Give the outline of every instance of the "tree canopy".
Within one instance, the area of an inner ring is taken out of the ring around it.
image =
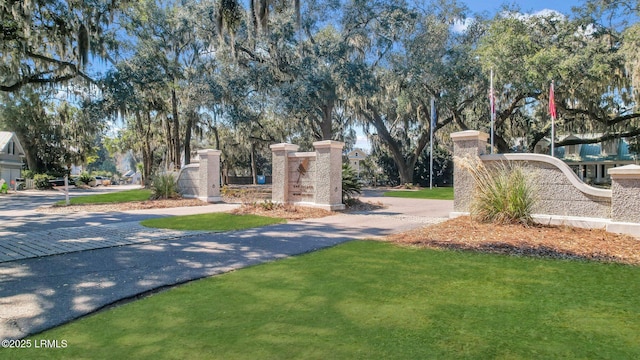
[[[422,3],[399,0],[261,1],[215,0],[72,1],[8,0],[0,2],[0,69],[0,88],[5,94],[4,124],[10,124],[15,113],[27,109],[48,124],[63,113],[83,135],[72,135],[75,149],[88,149],[85,140],[100,133],[106,120],[119,130],[107,142],[111,150],[130,151],[141,160],[145,179],[161,169],[174,170],[191,161],[193,149],[208,146],[222,149],[225,175],[256,175],[269,155],[269,144],[287,141],[309,147],[313,141],[326,139],[343,140],[352,148],[357,130],[361,128],[371,142],[374,155],[392,161],[402,183],[416,182],[415,173],[426,153],[433,129],[438,153],[444,153],[450,132],[469,129],[489,130],[489,74],[493,71],[497,97],[496,146],[503,152],[513,149],[515,140],[524,138],[529,149],[551,134],[547,108],[550,81],[555,81],[558,132],[598,134],[594,138],[556,141],[556,146],[639,136],[640,29],[634,19],[639,13],[638,1],[589,0],[573,14],[548,13],[529,15],[509,6],[489,19],[471,12],[457,0],[434,0]],[[54,92],[69,82],[78,95],[67,101],[67,108],[40,104],[47,95],[42,85]],[[432,130],[430,100],[434,98],[437,106],[437,121]],[[108,59],[98,70],[91,59]],[[85,88],[80,78],[95,83],[93,88]]]

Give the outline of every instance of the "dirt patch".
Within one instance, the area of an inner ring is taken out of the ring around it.
[[[492,253],[567,259],[583,259],[636,265],[640,265],[640,240],[630,236],[609,233],[601,229],[595,230],[582,229],[565,226],[547,226],[539,225],[526,227],[522,225],[502,225],[478,223],[467,217],[459,217],[442,223],[390,236],[389,240],[398,243],[434,248],[469,250]]]
[[[184,207],[209,205],[210,204],[197,199],[167,199],[163,200],[154,200],[107,204],[94,204],[45,207],[38,208],[36,211],[44,213],[63,213],[86,212],[118,212],[132,210],[137,210],[161,208]]]

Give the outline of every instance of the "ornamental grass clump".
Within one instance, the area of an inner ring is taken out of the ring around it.
[[[181,197],[178,192],[178,188],[176,178],[173,174],[167,173],[156,176],[153,178],[152,187],[152,199],[169,199]]]
[[[460,166],[471,174],[475,181],[475,187],[470,209],[471,217],[482,222],[491,222],[503,224],[510,224],[519,223],[527,225],[532,224],[532,212],[536,197],[536,187],[529,169],[516,163],[496,162],[487,168],[479,159],[458,159]]]

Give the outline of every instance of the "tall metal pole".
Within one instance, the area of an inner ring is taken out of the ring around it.
[[[490,97],[491,115],[491,119],[490,140],[491,148],[490,153],[493,154],[494,152],[494,134],[495,112],[495,99],[494,94],[493,73],[493,69],[491,69],[490,76]]]
[[[551,121],[551,138],[550,142],[551,156],[554,156],[554,151],[555,129],[555,119],[557,115],[556,115],[554,87],[554,82],[552,79],[550,88],[549,105],[552,123]]]

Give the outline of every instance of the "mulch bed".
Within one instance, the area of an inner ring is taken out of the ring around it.
[[[163,200],[158,200],[136,201],[123,203],[103,204],[85,204],[65,206],[42,207],[37,209],[38,212],[47,213],[62,213],[85,212],[111,212],[160,208],[184,207],[209,205],[210,204],[197,199],[165,199]]]
[[[299,220],[311,218],[319,218],[336,214],[335,213],[327,210],[317,208],[289,205],[285,205],[273,204],[271,203],[269,208],[260,204],[244,204],[240,207],[231,211],[234,214],[252,214],[270,217],[280,218],[290,220]]]
[[[390,236],[389,240],[396,243],[432,248],[465,250],[514,255],[567,259],[581,259],[620,263],[634,265],[640,265],[640,240],[627,235],[612,234],[600,229],[596,230],[583,229],[564,226],[548,226],[538,225],[532,226],[487,224],[474,221],[469,217],[459,217],[442,223]]]

